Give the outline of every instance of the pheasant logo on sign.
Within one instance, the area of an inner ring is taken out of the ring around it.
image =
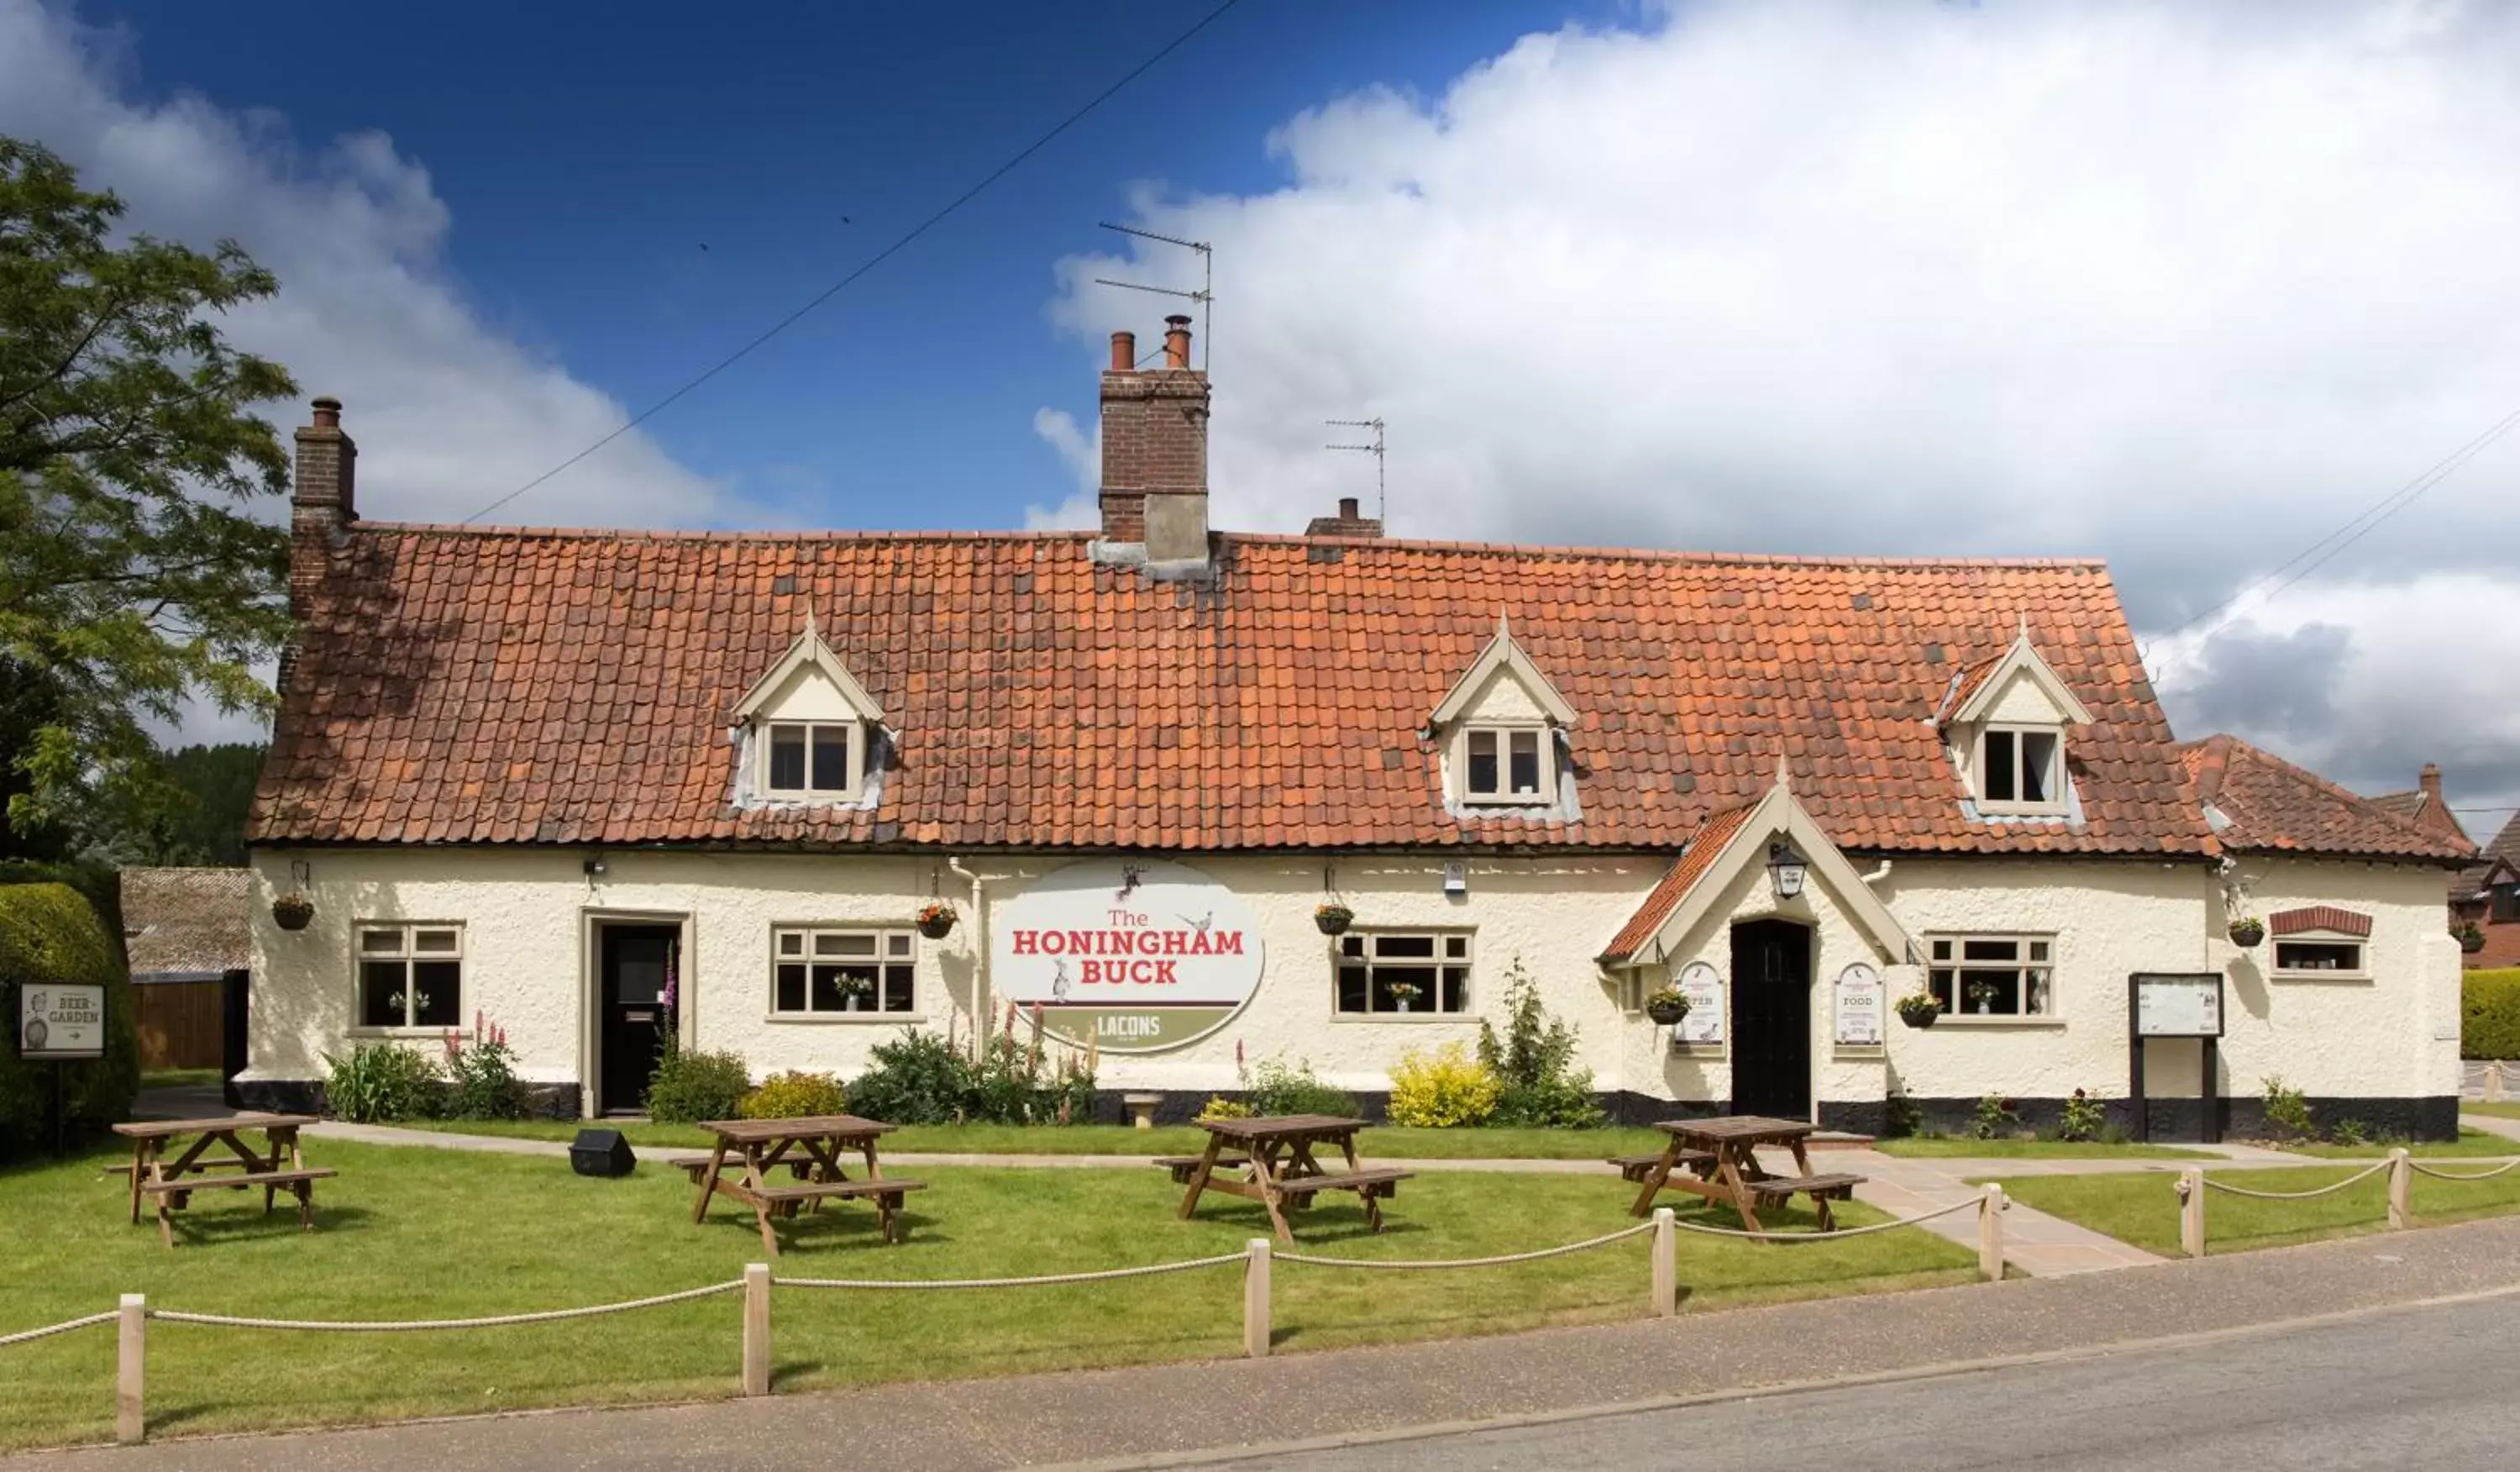
[[[998,992],[1027,1009],[1039,1004],[1047,1030],[1074,1043],[1121,1052],[1151,1051],[1182,1045],[1218,1029],[1250,999],[1262,975],[1262,945],[1255,917],[1234,894],[1193,867],[1166,862],[1087,861],[1053,872],[1011,900],[993,927],[990,970]]]

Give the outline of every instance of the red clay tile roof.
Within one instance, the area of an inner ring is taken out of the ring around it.
[[[2324,779],[2229,735],[2218,735],[2178,748],[2199,804],[2210,805],[2228,823],[2217,832],[2223,847],[2236,851],[2276,851],[2357,857],[2386,857],[2443,861],[2463,860],[2472,855],[2472,846],[2438,835]]]
[[[1936,719],[1947,719],[1951,713],[1960,710],[1975,696],[1979,688],[2002,662],[2010,647],[2008,643],[2004,648],[1958,672],[1953,678],[1935,713]]]
[[[2366,800],[2382,810],[2438,836],[2473,844],[2472,839],[2446,805],[2432,801],[2432,795],[2422,789],[2372,796]]]
[[[2268,928],[2272,935],[2279,937],[2313,931],[2322,931],[2368,938],[2373,923],[2369,916],[2332,906],[2318,905],[2274,912],[2268,917]]]
[[[1606,961],[1627,960],[1645,944],[1708,869],[1757,805],[1756,801],[1711,816],[1689,841],[1688,846],[1623,927],[1599,959]]]
[[[362,525],[307,603],[248,836],[257,842],[1015,846],[1223,851],[1371,846],[1678,848],[1707,817],[1766,790],[1782,744],[1802,802],[1844,850],[1885,851],[2206,853],[2212,850],[2108,575],[2097,562],[1889,562],[1226,536],[1215,587],[1163,583],[1089,561],[1084,534],[627,533]],[[886,710],[901,742],[877,811],[733,807],[729,712],[803,627],[809,598],[832,648]],[[1575,706],[1581,821],[1448,817],[1421,721],[1492,635],[1502,610],[1522,646]],[[2070,750],[2086,822],[1972,823],[1931,717],[1953,670],[2002,653],[2025,612],[2042,653],[2098,717]]]
[[[2453,878],[2452,892],[2453,901],[2471,899],[2491,882],[2497,860],[2508,862],[2515,870],[2520,870],[2520,813],[2515,813],[2490,841],[2478,849],[2475,861]]]

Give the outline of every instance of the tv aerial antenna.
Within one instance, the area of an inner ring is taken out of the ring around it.
[[[1178,247],[1197,253],[1201,262],[1203,285],[1198,291],[1187,291],[1097,277],[1096,284],[1187,299],[1196,304],[1202,317],[1198,342],[1199,365],[1203,372],[1209,367],[1213,339],[1213,247],[1211,243],[1183,239],[1104,221],[1098,223],[1100,227],[1129,236]]]
[[[1371,454],[1375,460],[1376,483],[1376,519],[1380,520],[1385,518],[1387,497],[1385,482],[1385,422],[1379,417],[1371,419],[1336,419],[1324,421],[1329,427],[1372,430],[1372,443],[1331,443],[1325,446],[1328,450]]]

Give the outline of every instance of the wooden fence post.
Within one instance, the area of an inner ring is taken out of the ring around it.
[[[2205,1176],[2202,1167],[2190,1166],[2182,1170],[2179,1186],[2182,1197],[2181,1235],[2182,1250],[2190,1259],[2206,1256]]]
[[[1651,1294],[1654,1312],[1659,1316],[1675,1316],[1678,1311],[1677,1247],[1676,1215],[1671,1207],[1657,1207],[1653,1214],[1653,1230],[1651,1238]]]
[[[117,1394],[116,1399],[116,1441],[122,1444],[136,1444],[145,1440],[145,1417],[144,1403],[147,1314],[145,1294],[124,1294],[119,1299]]]
[[[2404,1146],[2390,1150],[2388,1177],[2388,1225],[2391,1230],[2404,1229],[2410,1225],[2409,1193],[2411,1174],[2409,1153]]]
[[[2005,1272],[2003,1250],[2002,1215],[2007,1203],[2001,1184],[1989,1182],[1982,1189],[1979,1206],[1979,1265],[1982,1275],[1989,1281],[2002,1281]]]
[[[1271,1272],[1271,1241],[1265,1237],[1248,1240],[1244,1307],[1244,1350],[1247,1357],[1266,1357],[1270,1352],[1272,1332]]]
[[[762,1397],[771,1394],[771,1271],[768,1264],[747,1264],[743,1275],[742,1355],[742,1394],[747,1397]]]

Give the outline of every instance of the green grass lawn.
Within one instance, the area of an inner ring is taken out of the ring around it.
[[[2483,1115],[2507,1119],[2520,1119],[2520,1102],[2488,1102],[2473,1100],[2462,1100],[2459,1107],[2462,1113]]]
[[[1609,1156],[1660,1150],[1666,1136],[1652,1128],[1553,1129],[1532,1128],[1418,1128],[1379,1125],[1359,1135],[1360,1154],[1371,1159],[1601,1159]],[[897,1152],[1032,1155],[1171,1155],[1199,1153],[1208,1139],[1206,1131],[1188,1126],[1140,1130],[1124,1126],[1027,1127],[1023,1126],[906,1126],[884,1137],[884,1150]],[[413,1121],[411,1128],[566,1140],[584,1126],[578,1121]],[[710,1137],[693,1127],[630,1123],[619,1125],[635,1146],[705,1148]]]
[[[174,1069],[146,1071],[141,1075],[140,1087],[147,1088],[215,1085],[222,1081],[221,1070],[213,1068],[199,1069]]]
[[[2163,1256],[2181,1256],[2179,1207],[2172,1173],[2147,1173],[2138,1174],[2026,1177],[2003,1180],[2005,1190],[2025,1204]],[[2208,1253],[2237,1252],[2386,1228],[2386,1177],[2383,1172],[2332,1195],[2302,1201],[2261,1201],[2209,1190],[2206,1213]],[[2409,1205],[2418,1223],[2437,1223],[2520,1211],[2520,1170],[2487,1180],[2454,1183],[2416,1175],[2409,1189]],[[2257,1190],[2293,1191],[2314,1188],[2352,1176],[2355,1167],[2317,1167],[2215,1173],[2217,1178]]]
[[[1986,1140],[1944,1135],[1880,1139],[1873,1147],[1882,1153],[1898,1158],[2024,1159],[2105,1159],[2128,1158],[2177,1159],[2216,1158],[2211,1152],[2162,1145],[2130,1142],[2112,1143],[2026,1139]]]
[[[2271,1147],[2321,1158],[2366,1161],[2385,1155],[2393,1143],[2404,1143],[2417,1159],[2520,1155],[2520,1141],[2483,1131],[2463,1128],[2456,1141],[2378,1142],[2360,1145],[2309,1144],[2276,1144]]]
[[[696,1226],[685,1176],[651,1165],[619,1181],[577,1177],[556,1160],[314,1140],[308,1157],[342,1173],[318,1185],[318,1231],[300,1235],[287,1207],[267,1219],[244,1192],[205,1192],[181,1219],[181,1247],[164,1250],[153,1224],[128,1224],[119,1184],[95,1171],[117,1152],[0,1173],[0,1333],[112,1309],[121,1292],[145,1292],[154,1307],[252,1315],[345,1319],[479,1315],[617,1301],[737,1277],[761,1252],[749,1216],[722,1201]],[[738,1387],[740,1298],[731,1296],[595,1319],[508,1329],[383,1335],[312,1334],[152,1323],[148,1390],[153,1436],[322,1424],[532,1406],[731,1396]],[[1070,1369],[1238,1354],[1241,1273],[1234,1268],[1053,1289],[919,1293],[779,1290],[774,1316],[776,1374],[781,1389]],[[1268,1228],[1257,1205],[1212,1196],[1192,1222],[1174,1217],[1180,1190],[1158,1170],[920,1169],[904,1245],[881,1245],[869,1209],[841,1204],[804,1220],[779,1270],[801,1276],[960,1277],[1092,1269],[1235,1252]],[[1638,1317],[1646,1312],[1647,1248],[1642,1239],[1540,1263],[1456,1273],[1363,1273],[1285,1264],[1276,1269],[1275,1324],[1286,1351]],[[1352,1203],[1329,1201],[1298,1219],[1303,1250],[1362,1257],[1465,1258],[1576,1240],[1627,1225],[1632,1188],[1605,1171],[1599,1176],[1431,1174],[1404,1183],[1377,1237]],[[1915,1229],[1787,1249],[1684,1234],[1681,1276],[1688,1308],[1970,1280],[1973,1254]],[[101,1439],[111,1434],[115,1338],[110,1325],[0,1350],[0,1449]],[[1849,1225],[1882,1219],[1853,1204],[1838,1214]]]

